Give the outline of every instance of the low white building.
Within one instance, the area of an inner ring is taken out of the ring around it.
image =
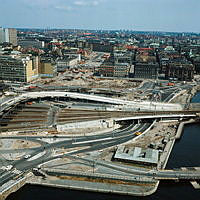
[[[128,147],[123,146],[119,146],[114,156],[114,159],[120,161],[128,162],[131,163],[135,163],[148,165],[152,165],[156,166],[158,162],[159,155],[159,151],[154,149],[146,148],[146,149],[138,147],[126,148]]]

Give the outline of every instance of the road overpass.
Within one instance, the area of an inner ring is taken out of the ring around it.
[[[175,119],[179,118],[177,119],[183,118],[181,119],[185,118],[189,118],[196,117],[198,116],[195,114],[190,114],[184,113],[186,114],[153,114],[153,115],[151,114],[131,116],[132,117],[130,117],[114,118],[114,119],[116,122],[123,121],[133,120],[142,119],[140,120],[145,119]]]
[[[13,97],[13,99],[9,99],[1,104],[1,108],[0,112],[4,109],[22,101],[26,101],[39,98],[56,98],[61,97],[68,98],[72,100],[78,100],[91,101],[100,103],[105,104],[118,105],[123,107],[130,108],[137,110],[142,110],[163,111],[179,111],[183,110],[184,106],[180,104],[164,103],[160,102],[144,101],[129,101],[120,99],[116,99],[112,98],[93,95],[83,94],[79,93],[65,92],[51,91],[45,92],[30,92],[22,94],[16,97]]]

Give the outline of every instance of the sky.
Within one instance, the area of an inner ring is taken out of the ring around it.
[[[0,27],[31,28],[54,28],[77,29],[94,29],[117,30],[121,29],[143,31],[163,31],[186,32],[200,32],[200,27],[199,23],[200,15],[200,0],[0,0]]]

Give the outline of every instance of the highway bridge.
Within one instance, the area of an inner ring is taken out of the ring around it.
[[[22,101],[26,101],[41,98],[55,98],[62,97],[67,99],[80,100],[95,102],[106,104],[110,104],[115,105],[124,106],[128,108],[133,108],[136,110],[140,110],[165,111],[179,111],[183,110],[184,106],[180,104],[164,103],[160,102],[144,101],[129,101],[118,99],[111,98],[85,94],[68,92],[49,91],[47,92],[31,92],[25,93],[8,100],[1,103],[1,107],[0,112],[4,109]]]
[[[126,121],[140,119],[140,120],[147,119],[162,119],[160,120],[167,119],[183,119],[188,118],[199,117],[198,115],[194,113],[195,114],[186,114],[188,113],[182,114],[172,114],[168,113],[170,114],[150,114],[134,116],[129,117],[115,118],[114,120],[117,122],[122,121]]]

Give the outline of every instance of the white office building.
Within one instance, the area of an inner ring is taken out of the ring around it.
[[[13,28],[6,28],[5,31],[5,41],[14,45],[15,46],[17,46],[17,30]]]
[[[7,42],[13,44],[15,46],[17,46],[17,30],[13,28],[9,28],[3,29],[5,28],[0,27],[0,43]]]

